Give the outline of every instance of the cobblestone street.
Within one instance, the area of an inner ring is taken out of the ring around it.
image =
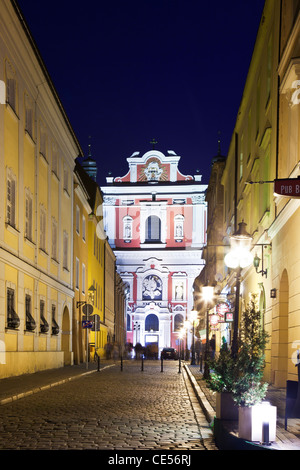
[[[73,381],[1,406],[0,413],[0,448],[15,450],[36,450],[40,449],[51,450],[86,450],[95,449],[117,450],[215,450],[213,435],[184,371],[178,374],[178,362],[164,361],[163,373],[159,361],[146,361],[142,372],[139,361],[125,361],[122,372],[117,364],[113,365],[98,372],[81,377]]]

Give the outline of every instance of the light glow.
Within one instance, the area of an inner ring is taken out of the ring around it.
[[[207,302],[211,301],[213,299],[214,291],[214,287],[210,286],[204,286],[203,285],[202,290],[203,299]]]
[[[236,248],[232,250],[226,255],[224,260],[226,265],[230,268],[235,269],[239,267],[241,268],[245,268],[252,264],[253,260],[253,256],[248,250],[243,247],[239,248]]]

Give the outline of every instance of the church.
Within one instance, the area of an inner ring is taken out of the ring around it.
[[[117,271],[128,287],[126,312],[127,316],[127,342],[135,346],[138,342],[144,347],[151,347],[159,354],[164,347],[179,349],[179,332],[193,308],[193,284],[203,267],[202,251],[206,240],[207,205],[205,199],[205,193],[207,186],[201,183],[201,175],[183,175],[178,167],[181,158],[173,151],[169,151],[165,154],[153,148],[144,154],[135,151],[128,159],[128,172],[124,176],[106,177],[106,185],[101,187],[103,195],[103,212],[104,226],[110,245],[114,251],[116,258]],[[184,344],[189,347],[191,340],[190,336]]]

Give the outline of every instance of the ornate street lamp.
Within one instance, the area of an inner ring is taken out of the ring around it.
[[[211,301],[212,301],[214,294],[214,287],[212,286],[203,286],[202,289],[202,295],[203,299],[206,303],[206,338],[205,355],[204,376],[205,379],[208,379],[209,375],[208,359],[209,353],[209,306]]]
[[[246,223],[242,222],[239,225],[239,229],[230,237],[231,249],[224,259],[225,263],[228,267],[236,270],[236,299],[235,303],[234,326],[232,348],[232,355],[236,356],[238,348],[238,336],[239,314],[239,305],[240,289],[241,273],[242,269],[247,267],[253,263],[253,257],[250,252],[252,237],[246,230]]]
[[[192,350],[191,365],[195,365],[195,343],[194,339],[195,331],[195,323],[198,317],[198,313],[196,310],[192,310],[190,313],[190,320],[192,324]]]

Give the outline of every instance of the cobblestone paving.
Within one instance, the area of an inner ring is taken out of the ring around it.
[[[177,363],[164,361],[164,372],[160,368],[160,361],[147,361],[142,372],[139,363],[133,361],[125,364],[122,372],[116,366],[85,376],[73,381],[2,406],[0,410],[0,449],[24,450],[41,449],[59,450],[66,449],[78,450],[82,449],[159,450],[165,449],[174,450],[215,450],[212,432],[194,395],[184,371],[179,375]]]

